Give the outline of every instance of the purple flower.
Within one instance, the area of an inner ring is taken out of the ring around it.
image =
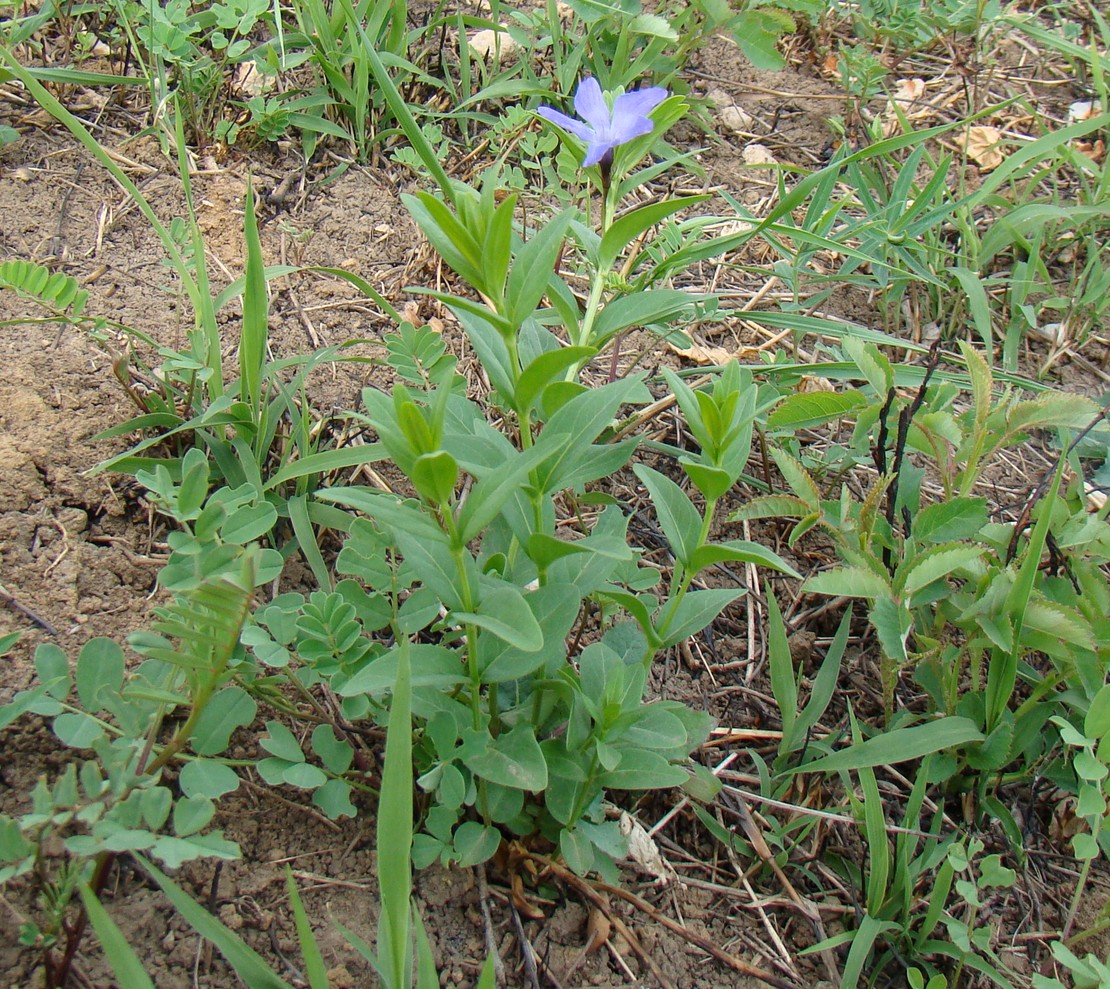
[[[585,124],[547,106],[540,107],[537,112],[544,118],[586,143],[586,154],[582,164],[585,168],[610,159],[613,149],[638,137],[651,133],[654,125],[647,115],[667,97],[667,90],[661,87],[653,87],[625,93],[615,99],[611,110],[596,79],[588,76],[580,82],[574,99],[575,109]]]

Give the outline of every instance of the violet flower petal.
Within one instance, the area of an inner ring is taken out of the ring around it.
[[[545,119],[561,128],[584,142],[588,144],[595,140],[595,132],[593,128],[559,111],[547,106],[542,106],[537,109],[537,113]]]
[[[600,85],[595,77],[590,76],[581,80],[577,89],[574,99],[575,109],[579,116],[594,128],[600,138],[608,130],[611,118],[609,107],[602,92]]]
[[[613,120],[629,116],[646,116],[668,96],[667,90],[661,87],[651,87],[633,91],[618,96],[614,103],[613,112]]]

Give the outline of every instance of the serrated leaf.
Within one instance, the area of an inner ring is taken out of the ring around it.
[[[779,447],[771,446],[771,453],[780,471],[795,495],[805,503],[809,512],[818,511],[820,507],[820,493],[815,483],[810,475],[800,463]]]
[[[988,520],[987,516],[986,499],[958,496],[947,501],[928,506],[916,514],[913,519],[912,530],[914,538],[920,542],[940,543],[971,538],[982,529]]]
[[[962,567],[982,560],[983,548],[976,545],[936,546],[916,557],[905,571],[900,570],[896,575],[896,583],[904,594],[911,596],[918,591],[943,578]]]
[[[842,392],[819,391],[795,394],[788,397],[778,405],[768,417],[768,427],[775,430],[781,429],[791,433],[798,429],[814,427],[845,416],[865,405],[867,401],[855,389]]]
[[[904,604],[887,597],[879,597],[873,602],[869,615],[870,620],[877,633],[881,647],[886,656],[900,664],[905,664],[908,660],[906,649],[906,641],[912,626],[912,617]]]
[[[820,593],[834,596],[857,597],[874,599],[891,595],[891,588],[888,581],[873,571],[860,567],[837,567],[817,574],[807,580],[803,585],[802,590],[807,593]]]
[[[728,521],[733,522],[749,521],[767,518],[802,518],[811,513],[811,506],[801,499],[787,495],[768,495],[756,497],[735,511]]]

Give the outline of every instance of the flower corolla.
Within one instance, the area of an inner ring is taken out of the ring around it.
[[[622,94],[616,97],[610,106],[595,77],[587,77],[580,82],[574,98],[575,109],[581,121],[545,105],[536,111],[543,117],[584,142],[587,149],[582,165],[587,167],[612,160],[612,153],[615,148],[636,138],[651,133],[654,124],[648,115],[668,96],[667,90],[661,87],[651,87]]]

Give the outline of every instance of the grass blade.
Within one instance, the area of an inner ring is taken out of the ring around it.
[[[87,885],[82,884],[79,889],[86,913],[100,942],[106,959],[120,985],[130,989],[155,989],[155,985],[146,972],[141,961],[123,933],[98,898]]]
[[[257,953],[238,936],[187,894],[147,859],[136,853],[134,857],[158,885],[174,907],[196,932],[211,942],[220,952],[242,981],[253,989],[292,989],[289,985],[275,974],[262,956]]]
[[[314,936],[291,870],[286,864],[286,883],[298,939],[305,965],[305,974],[311,989],[329,989],[330,985],[325,965],[318,945]]]

